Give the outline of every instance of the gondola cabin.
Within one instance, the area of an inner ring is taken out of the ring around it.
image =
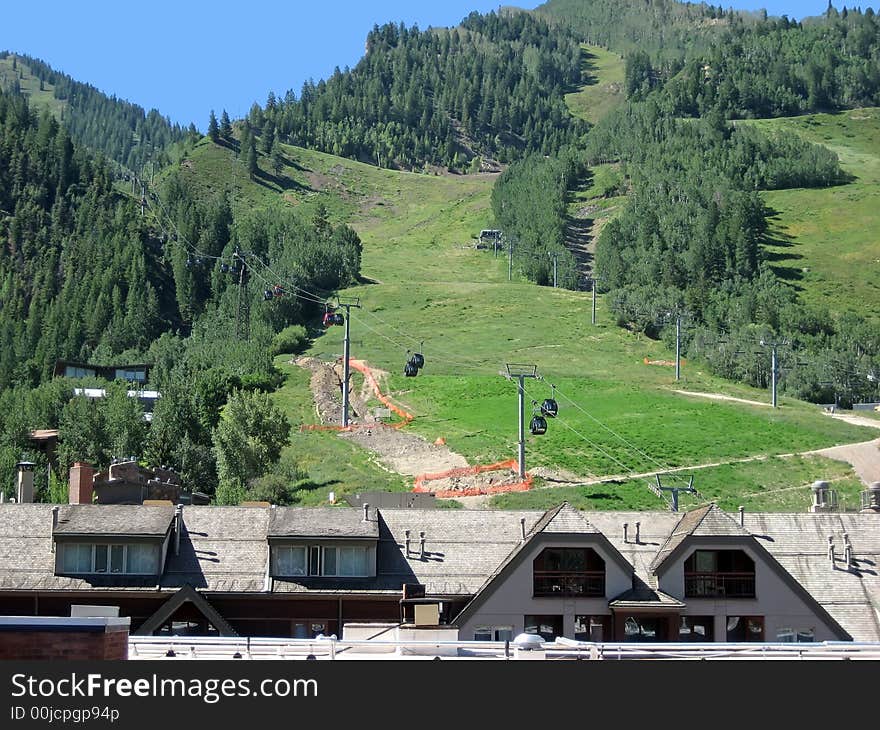
[[[544,417],[536,415],[532,419],[530,425],[530,430],[533,435],[542,435],[546,433],[547,429],[547,422]]]
[[[416,353],[412,356],[411,361],[417,369],[423,369],[425,362],[423,355],[420,353]]]
[[[548,417],[555,418],[558,413],[558,404],[554,399],[550,398],[544,400],[541,406],[541,415]]]
[[[404,372],[405,376],[410,377],[414,377],[418,375],[418,369],[412,361],[412,359],[405,364]]]

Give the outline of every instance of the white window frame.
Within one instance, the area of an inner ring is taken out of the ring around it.
[[[89,569],[85,571],[69,571],[76,574],[91,575],[159,575],[160,570],[144,572],[127,570],[129,547],[147,548],[154,552],[157,546],[147,543],[113,543],[107,542],[89,543],[64,542],[61,549],[65,551],[74,546],[79,548],[86,544],[90,550],[91,555]],[[112,559],[112,548],[118,548],[122,547],[122,570],[117,572],[111,571]],[[103,547],[107,558],[106,563],[107,569],[98,571],[96,566],[98,549]],[[68,572],[63,569],[65,555],[61,555],[61,567],[63,572]]]
[[[332,577],[353,578],[370,577],[371,573],[369,568],[370,548],[366,546],[301,544],[303,545],[278,545],[274,548],[275,552],[274,559],[274,570],[273,575],[286,578],[291,577]],[[305,550],[305,572],[301,574],[295,574],[289,575],[281,572],[278,568],[278,559],[277,550]],[[363,555],[363,573],[349,574],[340,574],[341,555],[342,550],[359,550]],[[328,549],[335,551],[335,572],[329,573],[326,569],[325,553]],[[312,572],[312,551],[318,551],[317,572]]]

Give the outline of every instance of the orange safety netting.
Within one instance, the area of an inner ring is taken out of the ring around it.
[[[300,426],[300,431],[345,431],[382,426],[398,429],[411,423],[415,419],[413,415],[394,404],[386,395],[382,393],[378,383],[368,365],[363,361],[349,358],[349,365],[363,374],[366,381],[370,386],[378,400],[404,420],[391,424],[376,423],[358,424],[352,424],[347,427],[334,425],[304,424]]]
[[[477,487],[461,490],[439,490],[435,491],[425,485],[425,482],[467,476],[471,476],[485,472],[516,468],[517,460],[512,459],[492,464],[458,468],[456,468],[440,472],[423,474],[416,477],[412,492],[423,493],[431,493],[440,498],[448,498],[484,495],[523,491],[527,491],[532,487],[533,478],[530,474],[525,480],[517,483],[483,487]]]

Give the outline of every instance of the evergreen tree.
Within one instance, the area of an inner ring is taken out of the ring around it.
[[[230,119],[225,108],[222,112],[220,123],[220,134],[224,139],[229,140],[232,138],[232,127]]]
[[[211,110],[209,121],[208,130],[208,135],[211,140],[215,143],[219,142],[219,129],[217,120],[213,110]]]

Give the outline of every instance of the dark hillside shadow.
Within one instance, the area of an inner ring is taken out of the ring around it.
[[[796,244],[796,239],[782,230],[779,221],[780,215],[778,211],[767,208],[768,229],[761,241],[761,257],[770,264],[771,271],[780,279],[799,292],[805,289],[798,283],[804,279],[802,267],[797,266],[794,262],[802,260],[804,255],[785,249],[792,249]]]

